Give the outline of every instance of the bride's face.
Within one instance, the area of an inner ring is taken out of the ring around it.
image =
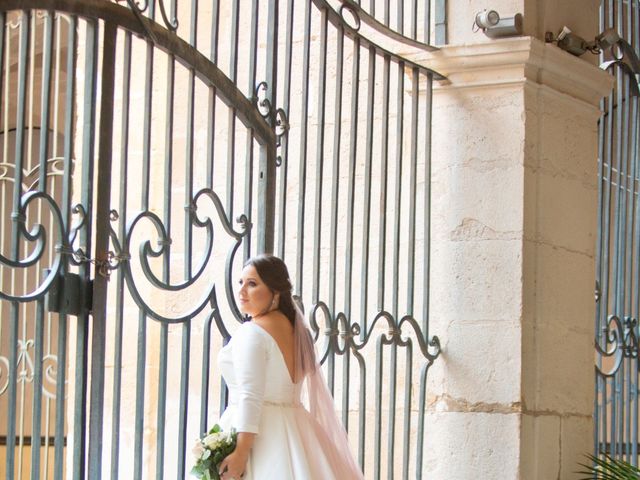
[[[262,281],[254,266],[249,265],[243,269],[239,283],[240,287],[237,294],[240,311],[245,314],[254,317],[271,309],[272,303],[274,299],[274,295],[270,288]]]

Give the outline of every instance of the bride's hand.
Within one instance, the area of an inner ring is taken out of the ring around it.
[[[227,480],[231,479],[240,480],[245,471],[248,458],[248,455],[238,451],[234,451],[225,458],[219,465],[218,470],[221,476],[222,480]]]

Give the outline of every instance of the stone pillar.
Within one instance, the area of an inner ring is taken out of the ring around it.
[[[423,479],[455,479],[546,480],[575,478],[578,465],[593,448],[594,353],[593,348],[594,285],[597,199],[597,124],[600,98],[611,90],[611,77],[591,64],[530,36],[445,48],[432,54],[418,54],[414,59],[448,76],[448,81],[434,87],[433,110],[431,333],[440,336],[444,352],[431,370]]]

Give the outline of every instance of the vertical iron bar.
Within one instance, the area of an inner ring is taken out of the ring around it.
[[[278,230],[278,256],[284,260],[285,252],[287,197],[287,193],[289,166],[289,139],[286,133],[281,140],[281,159],[280,178],[278,207],[280,223],[277,228]],[[295,12],[294,0],[289,0],[288,4],[285,33],[286,35],[285,43],[286,47],[285,55],[283,97],[283,108],[289,118],[290,114],[291,80],[294,22],[294,10]]]
[[[328,15],[326,9],[323,8],[321,18],[320,48],[319,59],[318,110],[318,118],[316,138],[316,161],[315,184],[315,207],[314,228],[313,269],[312,292],[312,304],[318,303],[320,296],[320,266],[321,248],[322,204],[323,198],[322,191],[324,175],[324,138],[326,103],[326,80]],[[329,366],[328,379],[333,391],[333,371],[331,363]],[[329,361],[333,361],[333,356],[330,354]]]
[[[188,411],[188,404],[187,400],[188,396],[189,380],[190,358],[189,352],[190,348],[191,319],[187,319],[182,326],[182,341],[181,364],[180,391],[180,406],[179,421],[178,444],[178,471],[177,478],[181,479],[185,478],[186,466],[186,458],[185,454],[186,446],[186,438]],[[187,260],[186,265],[191,263]]]
[[[432,110],[432,86],[433,78],[431,73],[426,73],[425,106],[425,124],[423,136],[423,140],[425,147],[425,179],[424,183],[425,187],[423,217],[424,226],[423,277],[423,307],[422,332],[426,341],[429,341],[429,310],[430,288],[430,241],[431,225],[430,221],[431,211],[431,132]]]
[[[65,231],[69,230],[71,222],[70,215],[73,162],[74,155],[73,148],[75,113],[75,76],[77,52],[77,17],[71,15],[69,22],[67,49],[67,65],[66,70],[67,74],[65,100],[64,149],[64,167],[62,201],[62,215]],[[55,438],[55,464],[54,479],[62,480],[64,461],[64,423],[66,408],[64,399],[65,395],[67,350],[67,326],[68,319],[66,315],[60,313],[58,325],[58,359],[59,365],[56,386],[56,415]],[[68,270],[68,259],[62,262],[61,274]],[[74,463],[69,469],[76,468]]]
[[[184,230],[185,236],[185,247],[184,280],[189,281],[192,277],[193,233],[193,225],[196,212],[193,204],[194,182],[194,115],[195,93],[195,70],[189,69],[188,110],[185,161],[185,200],[186,210]],[[187,401],[189,384],[191,327],[191,317],[182,324],[181,376],[180,383],[180,407],[178,441],[178,478],[184,478],[186,467],[186,438],[188,411],[188,405]],[[232,138],[235,138],[235,123],[231,131]],[[229,211],[232,212],[233,202]],[[236,65],[231,67],[235,71]],[[234,196],[231,190],[230,197]],[[235,161],[232,157],[229,161]]]
[[[95,257],[98,262],[109,262],[110,203],[113,127],[113,107],[115,72],[115,54],[117,34],[117,25],[106,21],[104,30],[101,84],[101,94],[97,178],[96,183],[97,191],[96,204]],[[88,478],[99,480],[102,475],[102,456],[104,395],[106,318],[108,277],[97,268],[98,270],[93,283],[91,362],[91,379],[89,457]]]
[[[368,269],[369,259],[369,244],[370,222],[371,200],[371,186],[373,147],[373,124],[375,89],[375,74],[376,54],[375,47],[369,46],[367,107],[367,125],[364,182],[363,228],[362,251],[361,286],[362,290],[361,297],[361,313],[362,319],[360,323],[363,327],[361,331],[361,336],[363,339],[367,331],[368,319],[368,291],[369,287],[368,282],[369,273]]]
[[[353,267],[353,247],[354,225],[355,183],[355,175],[357,159],[358,135],[359,92],[360,70],[360,39],[356,37],[353,41],[351,93],[350,132],[349,166],[348,179],[348,187],[346,231],[345,272],[345,314],[350,323],[352,323],[352,289]]]
[[[216,100],[217,96],[215,87],[209,86],[209,92],[208,105],[209,111],[207,133],[207,175],[206,182],[207,188],[212,188],[213,182],[215,155],[215,136],[216,114]],[[217,64],[218,44],[219,20],[219,0],[213,0],[212,5],[212,20],[211,35],[210,58],[212,63]]]
[[[611,188],[613,133],[613,90],[606,100],[607,109],[606,122],[600,121],[603,128],[603,146],[601,159],[603,171],[605,163],[607,168],[607,176],[600,175],[600,189],[604,190],[602,198],[606,199],[601,204],[600,210],[604,212],[604,219],[599,223],[600,231],[607,233],[599,236],[603,241],[599,249],[600,257],[598,264],[604,266],[604,271],[600,276],[601,297],[598,303],[597,335],[598,341],[602,340],[601,347],[605,347],[607,342],[606,335],[602,335],[609,313],[609,270],[610,266],[609,255]],[[596,453],[599,454],[607,450],[606,443],[608,433],[607,422],[607,378],[600,377],[601,392],[600,399],[601,403],[600,412],[603,420],[597,425],[601,433],[602,443],[596,438]],[[613,27],[613,3],[605,1],[600,10],[600,19],[601,26]],[[601,365],[601,358],[597,357],[600,365]]]
[[[253,129],[247,129],[245,153],[246,154],[245,173],[245,188],[244,211],[251,215],[253,203],[254,141]],[[248,92],[252,92],[255,88],[256,83],[258,28],[258,0],[252,0],[252,20],[250,43],[249,78]],[[243,256],[243,264],[251,255],[251,237],[249,236],[243,244],[244,251]]]
[[[385,26],[390,27],[390,0],[384,0],[384,8],[383,12],[384,24]],[[402,3],[402,0],[401,1],[398,3]]]
[[[598,120],[598,200],[597,223],[599,233],[596,237],[595,261],[596,265],[596,288],[600,290],[601,296],[596,302],[594,325],[595,342],[602,348],[602,331],[600,327],[603,315],[606,316],[606,297],[602,297],[603,279],[603,258],[604,206],[604,192],[606,185],[604,174],[604,167],[607,162],[605,146],[606,137],[605,132],[611,116],[608,99],[602,98],[600,102],[600,108],[606,114]],[[602,367],[602,359],[601,355],[596,355],[595,392],[594,409],[594,455],[599,456],[601,452],[601,441],[606,435],[606,430],[600,428],[604,420],[602,412],[603,398],[603,383],[597,369]],[[602,0],[599,6],[599,31],[603,31],[605,25],[606,7],[605,9],[606,0]],[[599,54],[600,63],[604,62],[604,53]]]
[[[147,321],[145,310],[140,309],[138,317],[138,331],[136,369],[136,388],[134,454],[134,466],[133,477],[137,480],[142,479],[142,467],[144,414],[146,347]],[[141,210],[145,211],[149,209],[151,157],[152,111],[154,57],[155,49],[152,39],[146,39],[146,49],[144,110],[143,133]],[[156,12],[151,8],[156,3],[151,1],[149,13],[151,17]]]
[[[119,469],[120,437],[121,388],[122,382],[122,354],[124,307],[124,271],[120,267],[117,271],[116,290],[115,326],[114,339],[114,365],[112,417],[111,452],[111,480],[117,480]],[[121,140],[120,159],[121,163],[119,185],[119,220],[118,237],[122,243],[126,235],[126,222],[128,190],[127,188],[128,170],[129,122],[130,89],[131,83],[131,60],[132,34],[128,31],[124,33],[122,95]]]
[[[350,135],[348,182],[346,217],[345,263],[344,310],[348,326],[352,325],[352,286],[353,264],[354,199],[355,183],[355,174],[357,154],[357,138],[359,93],[358,92],[360,59],[360,42],[357,38],[353,40],[352,71],[351,86]],[[344,382],[346,391],[343,395],[342,407],[343,413],[343,422],[347,430],[349,423],[349,404],[350,382]],[[343,378],[350,378],[350,352],[346,351],[343,366]],[[339,62],[341,75],[344,61],[341,47],[341,58]],[[342,35],[345,30],[341,29]]]
[[[41,189],[45,191],[47,172],[47,160],[49,147],[50,103],[52,84],[51,86],[52,66],[52,55],[54,32],[53,11],[48,11],[45,17],[44,24],[44,39],[42,77],[41,115],[40,128],[39,184]]]
[[[418,32],[417,28],[418,24],[418,7],[417,0],[411,0],[411,7],[410,5],[411,16],[410,20],[411,24],[410,37],[416,40],[418,39]],[[430,37],[426,36],[427,40]],[[426,40],[424,43],[428,43]]]
[[[199,431],[199,436],[204,436],[208,431],[207,420],[208,422],[209,387],[211,370],[210,361],[212,324],[214,316],[213,311],[207,318],[203,326],[203,344],[202,361],[201,384],[200,420]]]
[[[397,2],[397,25],[396,29],[400,34],[404,35],[404,0],[402,0]]]
[[[261,157],[259,183],[259,200],[263,208],[259,209],[263,214],[258,216],[259,224],[258,252],[272,253],[274,248],[275,204],[276,160],[276,145],[268,145],[269,154]],[[267,37],[267,52],[265,77],[269,87],[266,93],[270,104],[274,109],[277,104],[278,52],[279,1],[268,2]],[[275,130],[275,111],[269,119],[271,127]]]
[[[332,206],[331,214],[330,243],[329,286],[329,309],[333,313],[335,319],[336,304],[336,268],[338,217],[340,174],[340,161],[342,105],[343,67],[344,33],[343,25],[339,25],[337,29],[336,68],[336,81],[335,100],[334,123],[333,154],[331,198]]]
[[[58,339],[57,343],[58,369],[56,377],[56,395],[55,393],[56,409],[55,415],[56,419],[55,425],[54,456],[54,471],[53,475],[55,480],[62,480],[63,476],[64,456],[64,441],[65,400],[64,402],[65,392],[66,371],[67,357],[67,324],[68,320],[65,314],[60,314],[58,324]]]
[[[228,112],[227,164],[226,180],[226,194],[227,198],[226,209],[229,221],[232,222],[234,217],[234,187],[235,177],[236,123],[236,109],[233,107],[229,107]],[[229,79],[236,84],[237,78],[238,47],[239,25],[239,18],[240,0],[233,0],[232,10],[230,22],[231,23],[230,56]]]
[[[412,395],[413,361],[413,345],[410,340],[406,346],[406,372],[404,372],[405,383],[404,406],[404,418],[403,441],[403,472],[402,476],[403,480],[409,480],[410,446],[411,415],[412,411],[411,405]]]
[[[149,182],[151,166],[151,128],[153,103],[151,97],[153,94],[153,72],[154,50],[153,42],[147,39],[147,54],[145,68],[144,99],[144,123],[142,129],[142,188],[140,189],[142,197],[140,201],[142,210],[148,210],[149,206]]]
[[[409,220],[408,224],[409,228],[408,234],[407,263],[407,314],[413,316],[414,308],[415,276],[416,230],[416,198],[417,176],[417,161],[418,123],[419,99],[419,72],[416,66],[412,70],[411,105],[411,130],[410,165]]]
[[[623,179],[622,173],[623,165],[623,86],[623,73],[619,72],[617,76],[617,84],[616,95],[617,99],[616,120],[617,125],[616,132],[616,156],[617,186],[615,193],[614,238],[613,244],[615,249],[614,262],[613,288],[614,296],[614,312],[623,323],[624,321],[623,301],[621,295],[623,278],[622,276],[621,243],[623,239],[621,217],[622,200],[624,196],[622,189]],[[612,430],[613,456],[620,459],[621,449],[619,434],[621,427],[621,418],[622,406],[620,400],[621,379],[619,370],[613,378],[614,386],[614,400],[616,404],[615,416],[612,412],[612,420],[611,424]],[[618,1],[618,26],[622,27],[621,9]]]
[[[364,473],[365,469],[365,445],[366,423],[366,403],[367,395],[366,372],[366,364],[362,356],[356,352],[355,356],[358,362],[360,374],[360,389],[359,402],[360,408],[358,421],[359,425],[358,454],[358,462]]]
[[[137,344],[136,369],[136,391],[134,428],[134,463],[133,478],[136,480],[142,480],[142,463],[144,423],[145,372],[146,358],[146,341],[147,319],[146,313],[141,309],[139,310],[138,321]]]
[[[149,195],[151,151],[152,106],[153,84],[154,48],[153,42],[147,38],[145,73],[145,81],[144,86],[145,90],[144,101],[143,143],[142,162],[143,162],[142,171],[141,206],[141,210],[148,210],[149,206]]]
[[[92,228],[93,196],[94,158],[96,122],[98,50],[98,23],[86,19],[86,51],[83,114],[84,122],[83,126],[82,155],[83,168],[82,173],[82,204],[87,216],[86,226],[80,232],[80,246],[88,255],[92,250],[91,241],[93,237]],[[87,385],[89,313],[85,311],[78,316],[76,339],[76,357],[77,364],[75,374],[74,428],[78,430],[74,432],[74,479],[80,480],[85,477],[85,461],[87,394]],[[85,285],[89,285],[89,279],[91,272],[90,266],[83,262],[80,266],[80,275]]]
[[[299,186],[297,232],[298,232],[297,241],[296,284],[296,291],[302,296],[303,290],[304,242],[304,231],[306,215],[305,205],[307,164],[306,162],[307,152],[308,130],[309,75],[310,57],[311,27],[311,2],[305,2],[305,24],[303,54],[303,83],[300,127],[301,131],[300,137],[299,166]]]
[[[390,346],[391,350],[390,352],[389,375],[390,375],[389,382],[389,402],[388,425],[387,462],[387,480],[393,480],[395,463],[394,459],[395,445],[395,427],[396,405],[397,370],[397,345],[394,339]]]
[[[640,169],[639,161],[638,136],[638,102],[636,97],[630,97],[633,104],[633,112],[631,116],[631,126],[633,137],[632,144],[633,151],[632,155],[634,171],[631,181],[633,193],[632,200],[635,206],[635,220],[634,229],[635,253],[633,262],[635,266],[635,276],[631,285],[634,297],[631,315],[636,319],[640,319],[640,294],[638,290],[640,285],[640,192],[636,187],[638,183],[637,177]],[[631,462],[634,467],[638,465],[639,416],[638,407],[638,400],[639,392],[637,387],[632,390],[632,400],[630,405],[631,413]],[[640,8],[634,1],[635,15],[634,13],[633,45],[636,53],[640,47]],[[633,382],[638,382],[639,374],[638,362],[634,360],[632,374]],[[640,336],[638,324],[634,328],[635,334]]]
[[[630,93],[630,78],[625,75],[625,96],[627,100],[625,104],[625,130],[627,137],[627,141],[625,145],[626,155],[626,195],[625,214],[627,222],[626,229],[625,254],[625,309],[627,318],[631,318],[633,314],[632,307],[634,298],[632,278],[633,268],[634,217],[633,213],[634,195],[634,188],[636,173],[633,151],[636,140],[635,132],[632,127],[632,119],[635,112],[635,100]],[[631,423],[632,419],[631,398],[633,386],[631,376],[634,362],[628,361],[625,386],[626,395],[625,444],[626,459],[631,461]],[[631,12],[629,11],[628,31],[631,32]],[[629,328],[632,334],[636,328],[630,321]]]
[[[380,480],[381,476],[381,460],[382,410],[382,384],[383,350],[383,337],[381,336],[377,338],[376,347],[376,379],[375,402],[375,421],[374,444],[374,480]]]
[[[41,443],[41,417],[42,388],[38,388],[42,383],[43,375],[42,371],[44,316],[43,300],[39,299],[36,306],[35,327],[34,376],[33,381],[34,389],[32,401],[31,464],[31,479],[36,480],[40,477],[41,461],[40,457]],[[50,107],[53,32],[53,12],[48,11],[44,19],[42,83],[39,164],[39,189],[46,192],[48,145],[48,138]]]
[[[435,0],[435,19],[434,23],[435,27],[435,45],[445,45],[447,42],[447,18],[446,14],[447,8],[447,0]],[[424,43],[428,44],[431,36],[430,17],[430,13],[427,13],[424,18]],[[430,0],[425,0],[425,11],[430,12]]]
[[[44,312],[44,300],[41,298],[37,300],[35,320],[35,336],[34,363],[32,411],[31,452],[31,480],[38,480],[40,476],[41,463],[40,456],[42,434],[41,433],[41,416],[43,369],[43,354]]]
[[[378,312],[385,309],[386,253],[387,213],[388,181],[388,146],[389,124],[390,77],[390,56],[385,53],[383,67],[383,88],[380,157],[381,166],[380,170],[381,180],[379,206],[379,216],[378,249],[378,285],[377,306]]]
[[[396,118],[396,171],[395,194],[396,195],[394,208],[396,217],[395,229],[393,235],[393,264],[391,293],[392,293],[391,305],[393,305],[393,317],[397,319],[400,309],[398,282],[400,278],[400,227],[402,218],[401,214],[402,202],[402,164],[404,136],[404,62],[398,62],[398,79],[397,102],[398,112]],[[415,181],[412,176],[411,182]]]
[[[418,407],[418,426],[416,450],[416,480],[422,480],[423,449],[424,443],[424,425],[426,405],[426,383],[427,375],[430,363],[422,366],[420,374],[420,393]]]
[[[175,56],[171,54],[168,57],[166,95],[165,140],[164,171],[164,186],[163,225],[165,226],[167,238],[172,238],[172,212],[173,154],[174,110],[175,84]],[[160,344],[158,376],[158,404],[156,422],[157,435],[156,470],[156,480],[164,478],[165,423],[166,419],[166,400],[168,368],[168,325],[162,321],[160,328]],[[171,245],[163,245],[163,282],[170,283],[171,259]]]

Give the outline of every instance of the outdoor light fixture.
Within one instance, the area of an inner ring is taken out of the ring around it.
[[[491,38],[495,38],[522,35],[522,15],[518,13],[512,17],[501,18],[496,10],[484,10],[477,13],[474,22],[474,29],[481,29],[485,35]]]
[[[618,60],[622,60],[624,58],[635,74],[640,74],[640,60],[631,45],[619,36],[615,29],[611,28],[605,30],[595,37],[593,41],[589,42],[574,33],[565,25],[555,38],[552,32],[545,33],[545,40],[549,43],[554,42],[562,49],[578,57],[588,51],[594,54],[598,54],[604,50],[611,49],[612,57]]]

